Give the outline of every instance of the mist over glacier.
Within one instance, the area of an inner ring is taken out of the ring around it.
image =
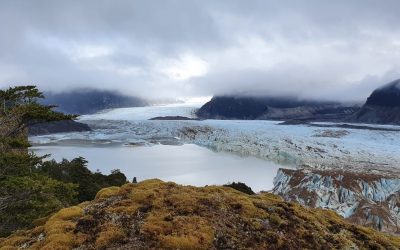
[[[147,98],[176,98],[180,97],[245,93],[260,95],[295,95],[302,98],[348,101],[363,101],[374,88],[400,77],[399,50],[399,2],[390,0],[383,3],[372,1],[337,1],[327,3],[315,0],[309,1],[267,1],[257,0],[250,3],[243,1],[135,1],[122,0],[115,3],[94,0],[58,2],[42,0],[33,2],[4,0],[0,9],[0,20],[2,31],[0,35],[0,87],[7,87],[12,83],[30,83],[38,85],[42,90],[58,92],[85,87],[120,91],[125,94]]]

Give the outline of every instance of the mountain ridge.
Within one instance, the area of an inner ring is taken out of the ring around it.
[[[372,123],[383,124],[391,124],[400,125],[400,79],[397,79],[373,91],[359,111],[354,114],[349,120],[353,122]]]
[[[214,96],[210,101],[202,106],[196,113],[199,118],[204,119],[218,119],[265,120],[287,120],[298,119],[306,121],[323,120],[341,120],[358,110],[358,106],[346,106],[336,102],[322,101],[302,100],[292,97],[263,97],[241,96]]]
[[[55,105],[59,106],[55,110],[65,113],[82,115],[83,114],[90,114],[98,112],[102,110],[116,108],[147,106],[148,102],[142,98],[130,96],[114,91],[84,88],[86,89],[75,89],[63,92],[57,93],[48,92],[44,93],[45,97],[41,102],[47,105]]]

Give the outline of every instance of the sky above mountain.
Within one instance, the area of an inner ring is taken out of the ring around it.
[[[126,94],[152,98],[169,98],[237,93],[268,95],[295,95],[307,98],[345,100],[363,100],[377,87],[400,77],[400,0],[343,0],[331,1],[309,0],[305,1],[231,0],[157,0],[136,1],[132,0],[75,0],[67,1],[37,0],[33,1],[13,0],[2,0],[0,4],[0,87],[18,84],[35,84],[45,90],[61,91],[77,87],[93,87],[105,89],[116,89]]]

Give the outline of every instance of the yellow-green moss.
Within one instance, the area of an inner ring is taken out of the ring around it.
[[[89,205],[90,203],[90,201],[87,201],[83,202],[77,205],[78,207],[83,208]]]
[[[119,227],[116,225],[110,224],[104,226],[104,230],[100,233],[95,243],[96,249],[101,249],[108,248],[106,247],[120,242],[123,241],[126,236],[125,232]]]
[[[22,244],[30,239],[29,237],[24,236],[20,236],[16,235],[15,237],[7,238],[4,241],[0,242],[1,249],[3,249],[3,247],[7,247],[10,249],[13,247],[22,245]],[[6,249],[8,248],[4,248]]]
[[[14,246],[5,245],[5,246],[0,247],[0,250],[16,250],[19,248]]]
[[[209,249],[212,242],[202,242],[198,237],[189,235],[184,235],[178,236],[166,235],[168,236],[163,236],[159,239],[162,246],[168,249],[188,249],[186,250],[195,249]]]
[[[135,184],[125,184],[121,188],[113,187],[101,190],[94,201],[83,203],[77,206],[61,210],[49,218],[44,225],[28,231],[15,234],[9,238],[0,240],[0,247],[12,249],[17,248],[26,242],[36,242],[31,245],[31,249],[70,249],[76,247],[95,249],[123,247],[129,249],[143,248],[192,249],[228,248],[266,249],[271,248],[296,249],[304,248],[313,249],[347,249],[356,247],[360,249],[400,249],[400,238],[380,233],[368,228],[353,225],[345,221],[334,212],[322,209],[309,209],[298,204],[285,202],[277,196],[267,193],[256,195],[247,195],[230,188],[212,186],[201,188],[179,185],[154,179]],[[42,241],[38,243],[37,239],[40,234],[46,235]],[[119,199],[108,199],[116,195]],[[82,215],[85,208],[85,216]]]
[[[278,216],[279,215],[273,214],[269,216],[269,221],[274,224],[274,225],[279,226],[285,222]]]
[[[83,214],[83,210],[81,207],[75,206],[71,206],[73,207],[70,207],[62,209],[58,212],[52,216],[50,217],[49,222],[54,221],[65,220],[69,220],[74,218],[78,218],[82,216]]]
[[[97,200],[100,199],[105,199],[115,195],[119,192],[121,188],[120,187],[112,186],[113,187],[104,188],[99,191],[96,195],[95,199]]]
[[[47,236],[46,235],[46,240],[44,244],[41,248],[43,250],[63,250],[72,249],[72,248],[74,244],[73,239],[73,235],[70,233],[59,233],[57,234],[51,234]]]

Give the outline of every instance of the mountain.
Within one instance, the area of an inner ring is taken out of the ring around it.
[[[289,120],[294,119],[307,120],[340,120],[352,114],[360,108],[353,106],[348,107],[334,102],[324,102],[301,100],[296,98],[282,97],[261,97],[239,96],[215,96],[207,103],[200,108],[197,112],[197,117],[204,119],[237,119],[250,120],[257,119],[266,120],[270,119],[275,120]]]
[[[388,124],[400,124],[400,78],[394,81],[387,84],[382,87],[375,90],[373,92],[368,98],[366,102],[359,111],[355,113],[351,120],[357,122],[369,123]]]
[[[73,120],[66,120],[62,121],[59,121],[40,123],[28,126],[28,131],[29,135],[33,136],[40,135],[51,134],[55,133],[76,132],[91,131],[90,127],[86,124],[80,123]]]
[[[218,96],[212,98],[209,102],[205,104],[198,110],[197,115],[198,117],[208,119],[255,119],[262,114],[268,110],[267,105],[263,99],[259,98],[244,97]]]
[[[394,81],[387,84],[382,87],[375,90],[368,98],[366,102],[366,105],[378,106],[391,107],[400,107],[400,79],[398,79]]]
[[[284,202],[279,196],[268,193],[249,195],[228,187],[211,186],[201,187],[184,186],[152,179],[135,184],[131,183],[118,187],[112,187],[100,190],[93,201],[85,202],[75,206],[63,209],[47,218],[37,221],[35,228],[25,231],[19,231],[7,238],[0,238],[0,249],[167,249],[400,249],[400,242],[398,237],[382,234],[372,229],[354,225],[345,221],[333,211],[307,208],[295,203]]]
[[[117,92],[105,90],[89,89],[75,89],[77,90],[66,91],[68,92],[55,93],[49,92],[45,93],[45,98],[42,102],[42,104],[51,105],[56,105],[59,107],[55,110],[62,112],[70,114],[89,114],[98,112],[105,109],[129,107],[146,106],[148,103],[144,100],[140,98],[124,95]]]

